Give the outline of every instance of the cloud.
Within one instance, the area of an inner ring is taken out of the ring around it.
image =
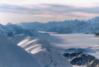
[[[17,13],[25,13],[31,10],[22,6],[12,5],[6,4],[2,4],[4,5],[0,5],[0,12],[4,12]]]
[[[24,6],[20,5],[22,6],[17,5],[5,4],[1,4],[0,7],[0,22],[20,22],[18,23],[22,22],[26,22],[39,21],[45,22],[49,21],[58,20],[56,21],[62,20],[74,18],[75,20],[75,18],[82,19],[86,19],[91,18],[97,16],[99,16],[99,9],[98,5],[97,7],[84,7],[80,8],[82,7],[77,7],[73,6],[65,5],[46,4],[32,5]]]
[[[52,4],[48,5],[51,7],[47,8],[49,12],[50,10],[52,12],[59,13],[57,12],[66,13],[77,12],[90,13],[99,13],[99,6],[91,7],[80,7],[70,6],[66,5],[68,6],[64,5],[50,5]],[[46,10],[46,9],[45,8],[45,10]]]
[[[2,4],[4,5],[0,5],[0,12],[6,12],[19,13],[24,14],[22,13],[29,14],[36,14],[49,13],[49,14],[52,13],[52,14],[55,13],[60,14],[64,14],[74,12],[78,12],[91,13],[99,13],[99,6],[95,7],[82,7],[84,8],[70,6],[66,5],[60,5],[48,4],[34,5],[30,5],[33,7],[29,8],[31,7],[20,6],[14,5]]]
[[[78,11],[88,13],[99,13],[99,6],[95,7],[87,8],[80,8],[75,11]]]

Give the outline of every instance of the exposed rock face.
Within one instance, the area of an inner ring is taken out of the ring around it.
[[[70,64],[75,65],[81,66],[84,65],[88,67],[99,67],[99,59],[98,59],[93,56],[86,53],[88,50],[77,48],[70,48],[72,49],[67,49],[65,53],[64,54],[65,57],[69,59],[68,60],[72,63]]]
[[[99,67],[99,60],[97,59],[92,60],[90,63],[88,63],[87,67]]]

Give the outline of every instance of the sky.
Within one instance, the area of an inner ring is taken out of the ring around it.
[[[45,4],[43,3],[50,4],[58,4],[65,5],[69,5],[82,6],[94,6],[99,4],[99,1],[97,0],[0,0],[1,5],[3,3],[15,4],[19,5],[32,4]]]
[[[7,23],[15,23],[28,22],[32,22],[37,21],[42,22],[55,21],[59,21],[69,19],[87,19],[97,16],[99,16],[99,0],[0,0],[0,23],[6,24]]]

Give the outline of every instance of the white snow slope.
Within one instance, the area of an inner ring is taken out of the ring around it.
[[[32,55],[37,61],[40,65],[42,67],[72,67],[72,66],[62,54],[61,55],[59,51],[58,53],[59,49],[59,48],[52,46],[54,45],[53,42],[57,43],[54,38],[47,34],[42,34],[40,35],[35,38],[31,36],[32,37],[28,36],[30,37],[26,37],[22,36],[24,37],[21,36],[17,37],[19,36],[12,37],[14,38],[10,38],[8,39],[14,43],[12,44],[16,44],[17,42],[18,46],[19,46],[25,49],[28,53],[32,54]]]
[[[37,60],[42,67],[72,67],[72,65],[68,62],[66,58],[59,53],[57,48],[52,46],[47,40],[48,39],[44,40],[46,39],[42,40],[44,39],[40,40],[36,39],[33,40],[33,38],[26,38],[25,40],[21,41],[18,45],[25,49],[27,51],[33,54],[33,55]]]
[[[44,38],[44,40],[42,39],[39,40],[39,38],[37,39],[32,38],[34,37],[23,37],[25,36],[21,37],[23,36],[18,37],[17,35],[17,37],[9,38],[5,36],[0,36],[0,67],[72,67],[72,65],[68,62],[66,58],[65,58],[58,52],[56,48],[50,45],[50,42],[46,41],[48,40]],[[19,44],[17,43],[20,42]],[[23,48],[25,49],[22,49]]]
[[[10,40],[9,40],[4,36],[0,36],[0,67],[41,67],[37,61],[35,61],[37,60],[32,57],[34,56],[32,56],[23,50],[23,49],[19,47],[14,44],[12,44]]]
[[[88,53],[96,57],[97,58],[99,58],[98,45],[99,41],[98,43],[99,37],[96,37],[92,34],[88,35],[90,34],[51,34],[49,35],[54,36],[60,39],[61,41],[56,40],[56,42],[55,39],[48,40],[48,37],[44,36],[46,37],[41,36],[43,37],[35,39],[31,37],[24,38],[26,39],[23,40],[19,42],[21,43],[18,43],[18,46],[20,46],[26,50],[28,52],[32,54],[33,54],[33,55],[37,60],[42,67],[71,67],[71,66],[68,62],[66,58],[63,57],[61,53],[65,52],[64,51],[64,49],[75,48],[86,48],[90,49],[89,48],[93,50],[94,51],[96,52],[94,53]],[[63,50],[63,51],[61,50],[62,48]],[[53,40],[54,42],[52,42]]]

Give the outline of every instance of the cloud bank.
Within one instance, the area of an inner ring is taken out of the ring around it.
[[[99,6],[91,7],[78,7],[66,5],[48,4],[31,5],[25,6],[13,5],[5,4],[1,4],[0,7],[0,22],[10,22],[15,21],[22,22],[26,22],[31,21],[29,22],[34,21],[43,21],[41,22],[45,21],[49,21],[52,20],[50,21],[57,20],[57,21],[60,20],[69,19],[76,18],[81,19],[79,18],[83,19],[81,18],[86,19],[92,17],[98,16],[99,14]],[[10,18],[9,16],[10,14]]]

